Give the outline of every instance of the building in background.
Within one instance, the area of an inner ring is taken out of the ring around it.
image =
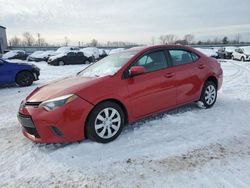
[[[3,54],[4,52],[7,48],[7,39],[6,32],[6,28],[0,25],[0,54]]]

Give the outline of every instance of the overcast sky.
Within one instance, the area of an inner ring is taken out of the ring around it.
[[[72,44],[77,44],[78,41],[87,42],[94,38],[101,42],[112,41],[124,41],[149,44],[152,37],[158,38],[161,34],[175,34],[181,36],[187,33],[191,33],[195,35],[195,40],[226,36],[227,35],[233,38],[239,32],[241,36],[241,39],[250,41],[250,0],[167,0],[72,0],[0,0],[0,25],[7,27],[7,36],[10,38],[16,35],[21,37],[23,32],[28,31],[35,35],[39,32],[49,43],[63,43],[65,35],[69,38]]]

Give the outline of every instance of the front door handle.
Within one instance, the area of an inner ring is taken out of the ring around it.
[[[165,76],[167,78],[171,78],[176,74],[174,73],[166,73]]]
[[[200,64],[199,67],[199,69],[204,69],[205,67],[205,65],[204,64]]]

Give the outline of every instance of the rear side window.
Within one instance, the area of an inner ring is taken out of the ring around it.
[[[145,71],[150,72],[162,69],[167,67],[167,63],[164,52],[163,51],[159,51],[157,52],[153,52],[145,55],[140,58],[133,66],[142,66],[147,70]]]
[[[66,55],[69,56],[75,56],[75,53],[74,52],[70,52]]]
[[[77,56],[83,56],[84,55],[83,52],[79,52],[78,51]]]
[[[173,66],[182,65],[192,63],[198,60],[200,58],[197,55],[191,52],[190,52],[183,50],[169,50],[170,55],[172,60]]]

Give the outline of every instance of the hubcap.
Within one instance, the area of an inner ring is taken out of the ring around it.
[[[216,98],[216,89],[213,85],[209,85],[206,89],[205,92],[205,100],[208,105],[209,105],[213,104]]]
[[[100,112],[98,114],[95,121],[95,130],[99,137],[107,139],[113,137],[118,131],[121,125],[121,117],[119,113],[116,109],[110,107],[104,109]]]
[[[30,83],[31,79],[31,78],[30,74],[26,73],[23,73],[21,79],[21,83],[24,85],[28,85]]]

